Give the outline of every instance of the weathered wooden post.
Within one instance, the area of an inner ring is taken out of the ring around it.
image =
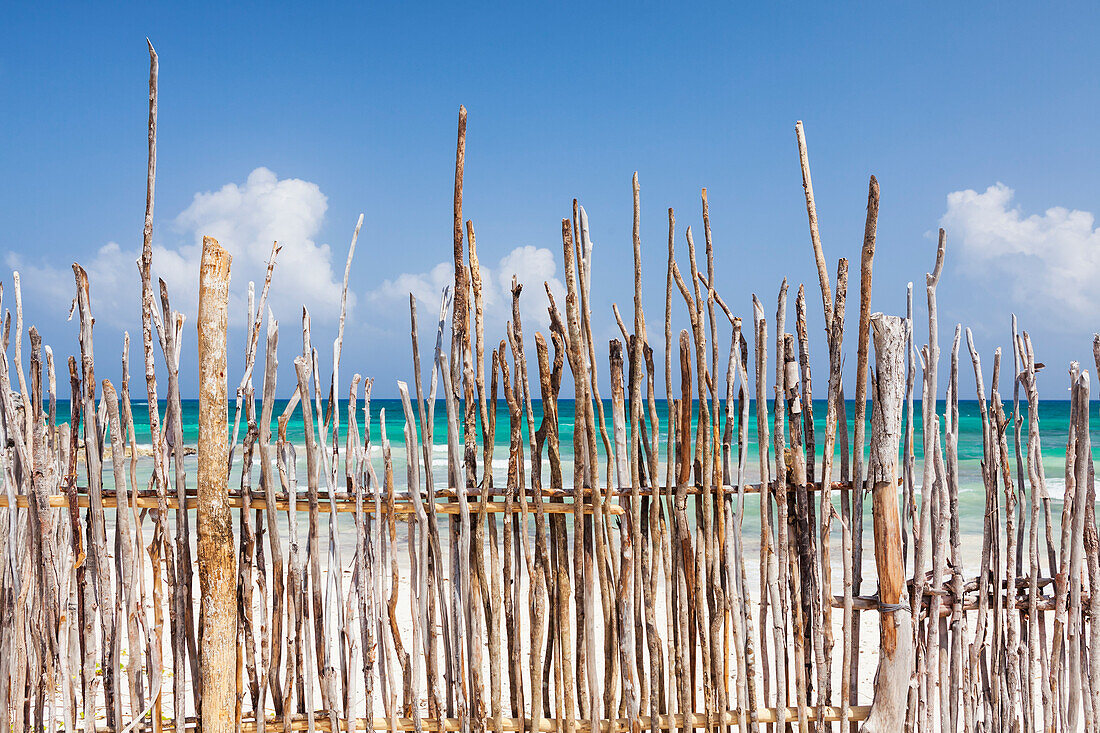
[[[876,366],[874,375],[870,459],[870,477],[873,482],[873,516],[874,550],[879,586],[881,650],[875,680],[872,709],[862,731],[898,731],[903,727],[913,655],[912,612],[908,607],[905,586],[898,497],[898,459],[905,378],[904,362],[905,328],[901,318],[877,313],[870,318],[875,348]]]
[[[204,237],[200,268],[200,285],[198,315],[199,395],[198,476],[197,514],[199,575],[202,619],[199,654],[200,675],[202,692],[200,716],[202,730],[208,733],[232,731],[235,700],[236,651],[235,640],[237,622],[235,549],[228,496],[227,314],[231,256],[214,238]]]

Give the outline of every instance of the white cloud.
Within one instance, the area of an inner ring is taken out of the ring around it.
[[[549,326],[548,301],[543,283],[548,283],[559,308],[564,308],[564,286],[556,276],[556,264],[553,253],[546,248],[528,245],[517,247],[501,258],[495,268],[480,264],[486,333],[503,335],[504,323],[511,318],[511,285],[513,274],[524,287],[520,299],[525,326],[529,323],[544,330]],[[367,301],[372,304],[391,307],[396,303],[406,303],[410,292],[417,298],[421,322],[426,322],[424,313],[431,313],[429,320],[434,319],[442,290],[454,281],[453,262],[442,262],[423,273],[403,273],[392,279],[388,279],[367,294]]]
[[[426,273],[403,273],[391,280],[387,279],[376,289],[368,292],[367,297],[372,302],[383,302],[388,303],[395,300],[406,299],[410,293],[414,295],[418,302],[430,304],[438,302],[442,290],[453,282],[453,265],[445,262],[436,265]],[[483,274],[485,268],[481,267]]]
[[[193,316],[197,305],[199,263],[203,235],[214,237],[232,254],[230,319],[243,324],[247,305],[247,282],[254,281],[258,291],[265,275],[267,262],[274,240],[282,246],[273,276],[269,304],[280,318],[293,318],[305,304],[316,322],[335,320],[339,313],[343,259],[339,264],[339,277],[335,274],[330,246],[315,243],[327,208],[327,199],[316,184],[295,178],[279,179],[274,172],[262,167],[254,169],[243,184],[229,183],[218,190],[196,194],[191,204],[172,221],[177,246],[154,243],[153,275],[166,281],[174,308]],[[113,241],[100,248],[90,259],[81,258],[81,263],[88,271],[95,315],[122,326],[134,327],[140,312],[140,285],[136,265],[141,248],[124,249]],[[39,265],[13,253],[7,256],[8,266],[20,270],[24,286],[69,301],[75,291],[71,272],[47,264]],[[354,293],[348,293],[349,312],[355,303]]]
[[[951,241],[958,242],[968,275],[988,281],[993,277],[1011,291],[1013,298],[1049,314],[1057,313],[1075,318],[1094,317],[1100,303],[1095,286],[1100,270],[1100,231],[1095,226],[1095,217],[1091,212],[1055,207],[1049,208],[1042,214],[1025,215],[1019,207],[1011,205],[1015,191],[999,182],[980,193],[969,189],[948,194],[946,212],[940,221]]]

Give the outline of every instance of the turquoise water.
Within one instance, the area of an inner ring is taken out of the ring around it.
[[[982,435],[977,401],[966,401],[959,404],[959,513],[964,571],[976,573],[981,553],[986,494],[981,478]],[[1053,531],[1058,536],[1064,486],[1064,465],[1070,402],[1049,400],[1039,404],[1043,462],[1052,505]],[[405,490],[407,474],[404,415],[400,400],[376,399],[371,402],[371,459],[380,476],[382,467],[381,434],[383,412],[386,433],[391,445],[397,491]],[[494,485],[506,484],[509,436],[508,411],[503,400],[498,402],[493,461]],[[432,462],[436,488],[445,485],[447,460],[445,404],[438,402],[434,414]],[[562,400],[559,404],[559,428],[564,486],[572,486],[572,450],[574,403]],[[759,547],[759,497],[748,496],[742,521],[745,557],[756,558]],[[288,438],[296,447],[297,474],[300,490],[305,490],[306,473],[303,425],[299,406],[288,423]],[[758,481],[755,404],[751,404],[748,431],[747,480]],[[197,443],[198,400],[188,400],[183,403],[184,444],[192,447]],[[920,422],[920,402],[914,403],[914,447],[916,455],[915,491],[919,501],[923,453]],[[133,406],[138,444],[150,445],[146,402],[134,402]],[[340,514],[337,530],[348,553],[354,552],[354,520],[350,514]],[[658,477],[663,485],[665,473],[664,448],[667,435],[667,403],[656,402],[662,445]],[[826,407],[824,400],[813,401],[818,463],[820,462]],[[137,487],[145,488],[151,479],[152,461],[147,452],[138,459],[134,473]],[[189,487],[195,485],[197,458],[192,454],[183,461]],[[242,461],[238,450],[229,482],[234,489],[240,486]],[[839,564],[840,522],[833,522],[832,560]],[[1021,430],[1021,452],[1026,452],[1027,404],[1020,405],[1024,423]],[[873,553],[864,552],[864,577],[873,577]],[[872,526],[870,498],[863,505],[865,533]],[[58,403],[58,423],[67,422],[69,415],[68,402]],[[103,487],[114,488],[110,463],[104,467]],[[607,466],[600,440],[600,482],[604,486]],[[1100,456],[1100,430],[1093,429],[1094,460]],[[341,431],[347,427],[347,402],[341,402]],[[1003,488],[998,490],[1002,535],[1004,530]],[[273,409],[276,417],[284,411],[288,401],[279,399]],[[254,456],[253,487],[259,484],[258,456]],[[533,404],[536,424],[541,421],[541,403]],[[842,492],[833,492],[833,502],[839,513]],[[543,455],[544,486],[549,479],[549,466]],[[1014,456],[1013,435],[1008,435],[1009,456]],[[343,437],[339,446],[342,472],[345,446]],[[611,405],[604,403],[609,432]],[[280,532],[287,532],[286,517],[280,518]],[[360,400],[358,420],[361,431],[364,421]],[[847,402],[847,415],[854,413],[854,402]],[[328,490],[323,471],[319,489]],[[941,417],[946,405],[941,401],[936,408]],[[79,469],[81,484],[85,481],[83,464]],[[525,457],[529,445],[524,429]],[[1016,480],[1014,457],[1011,475]],[[231,399],[230,431],[234,405]],[[478,450],[479,476],[482,454]],[[840,478],[838,466],[833,479]],[[246,428],[241,426],[240,441]],[[736,454],[731,459],[736,468]]]
[[[980,471],[982,448],[981,423],[977,401],[959,401],[959,455],[960,511],[963,531],[980,533],[984,494]],[[1069,401],[1040,401],[1039,411],[1043,461],[1050,495],[1056,501],[1062,496],[1065,448],[1068,434]],[[400,400],[375,398],[370,405],[372,436],[372,459],[380,461],[382,417],[384,412],[386,433],[392,445],[398,484],[404,483],[404,417]],[[566,485],[570,482],[571,473],[574,403],[563,399],[559,404],[559,431]],[[494,475],[503,480],[510,430],[506,404],[500,400],[497,409],[495,440]],[[438,402],[434,414],[435,464],[445,466],[446,413],[444,403]],[[197,440],[198,400],[185,400],[183,404],[184,443],[193,446]],[[750,404],[748,473],[751,480],[757,480],[756,419],[755,402]],[[138,443],[150,444],[145,402],[133,402]],[[814,415],[818,460],[820,460],[826,405],[824,400],[814,400]],[[919,483],[923,453],[921,434],[920,403],[915,401],[914,448],[917,460],[917,479]],[[288,439],[301,446],[305,438],[299,407],[288,424]],[[663,400],[656,403],[662,440],[667,436],[667,403]],[[1021,451],[1025,449],[1027,437],[1027,405],[1022,403]],[[68,401],[58,403],[58,423],[68,421]],[[1093,426],[1094,457],[1100,457],[1100,428]],[[342,431],[347,426],[347,402],[340,403]],[[276,418],[286,408],[287,400],[278,400],[273,408]],[[541,402],[533,402],[535,422],[541,421]],[[848,401],[847,410],[850,421],[854,411],[854,402]],[[610,402],[604,402],[610,432]],[[360,401],[358,419],[361,431],[364,421]],[[1012,433],[1008,437],[1009,453],[1014,454]],[[946,405],[940,400],[936,410],[942,416]],[[441,480],[444,474],[437,470],[435,479]],[[304,458],[303,451],[298,451],[299,461]],[[231,414],[235,404],[230,400]]]

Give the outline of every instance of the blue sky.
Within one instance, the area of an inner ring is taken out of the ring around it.
[[[376,376],[376,395],[396,395],[395,380],[411,378],[406,297],[410,288],[432,298],[450,255],[455,128],[459,103],[469,108],[465,214],[475,222],[481,259],[498,285],[515,271],[527,278],[534,324],[542,279],[561,277],[560,221],[576,196],[588,211],[594,243],[594,310],[599,342],[618,335],[609,305],[630,306],[631,173],[638,170],[642,188],[645,303],[651,328],[662,319],[668,206],[676,208],[679,252],[689,223],[702,241],[699,188],[708,187],[720,292],[747,319],[753,291],[762,297],[772,318],[781,277],[806,284],[813,333],[820,334],[820,298],[809,243],[794,132],[795,120],[805,121],[826,259],[859,258],[868,175],[877,174],[882,190],[873,306],[902,314],[906,281],[915,282],[919,338],[925,336],[923,274],[933,266],[936,227],[948,226],[948,261],[940,288],[941,346],[946,355],[955,321],[972,327],[988,371],[994,346],[1009,348],[1008,312],[1015,309],[1048,367],[1044,395],[1061,399],[1070,358],[1091,369],[1091,334],[1100,327],[1100,236],[1089,213],[1097,210],[1097,10],[1084,6],[918,4],[730,6],[457,4],[311,6],[242,3],[178,7],[145,3],[8,8],[0,35],[0,247],[6,286],[13,268],[21,271],[26,315],[60,355],[76,349],[76,325],[67,321],[74,259],[91,269],[99,362],[118,357],[122,327],[141,332],[133,254],[140,246],[144,202],[147,35],[160,54],[160,127],[154,266],[168,279],[180,309],[194,314],[195,238],[213,232],[235,252],[234,292],[258,277],[272,236],[286,245],[274,284],[284,366],[298,346],[300,302],[310,304],[317,344],[331,339],[347,246],[358,214],[366,216],[350,278],[353,300],[341,372]],[[184,391],[194,387],[193,363],[183,363]],[[824,340],[816,339],[815,363],[824,364]],[[110,362],[97,365],[97,376],[116,376]],[[973,394],[966,365],[962,397]],[[438,307],[424,302],[422,320]]]

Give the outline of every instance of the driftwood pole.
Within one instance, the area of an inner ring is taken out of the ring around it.
[[[230,255],[213,238],[205,237],[202,250],[198,315],[199,391],[198,480],[197,512],[199,573],[202,620],[199,661],[203,694],[200,713],[202,729],[208,733],[228,732],[234,726],[231,714],[235,698],[236,574],[233,534],[228,496],[228,477],[227,320]]]
[[[903,597],[905,587],[897,490],[899,469],[898,461],[905,376],[904,363],[905,329],[901,318],[876,314],[870,318],[875,346],[876,360],[869,477],[873,483],[873,522],[875,559],[879,582],[881,652],[875,680],[875,692],[871,713],[862,731],[900,731],[904,721],[913,650],[912,615]]]
[[[851,470],[853,484],[850,521],[853,540],[852,566],[853,570],[852,592],[856,596],[860,593],[862,580],[863,518],[865,469],[864,458],[868,364],[869,360],[869,321],[871,313],[871,288],[876,239],[879,202],[879,186],[876,178],[872,175],[869,182],[867,210],[864,239],[861,255],[860,280],[860,303],[858,329],[853,436],[854,447]],[[852,615],[852,634],[845,641],[851,645],[851,667],[845,671],[849,685],[850,703],[854,705],[858,700],[860,617],[858,609]]]
[[[811,240],[820,282],[826,331],[828,336],[831,327],[834,309],[827,267],[820,239],[818,220],[808,159],[803,123],[800,119],[796,124],[796,136],[798,144],[803,182]]]

